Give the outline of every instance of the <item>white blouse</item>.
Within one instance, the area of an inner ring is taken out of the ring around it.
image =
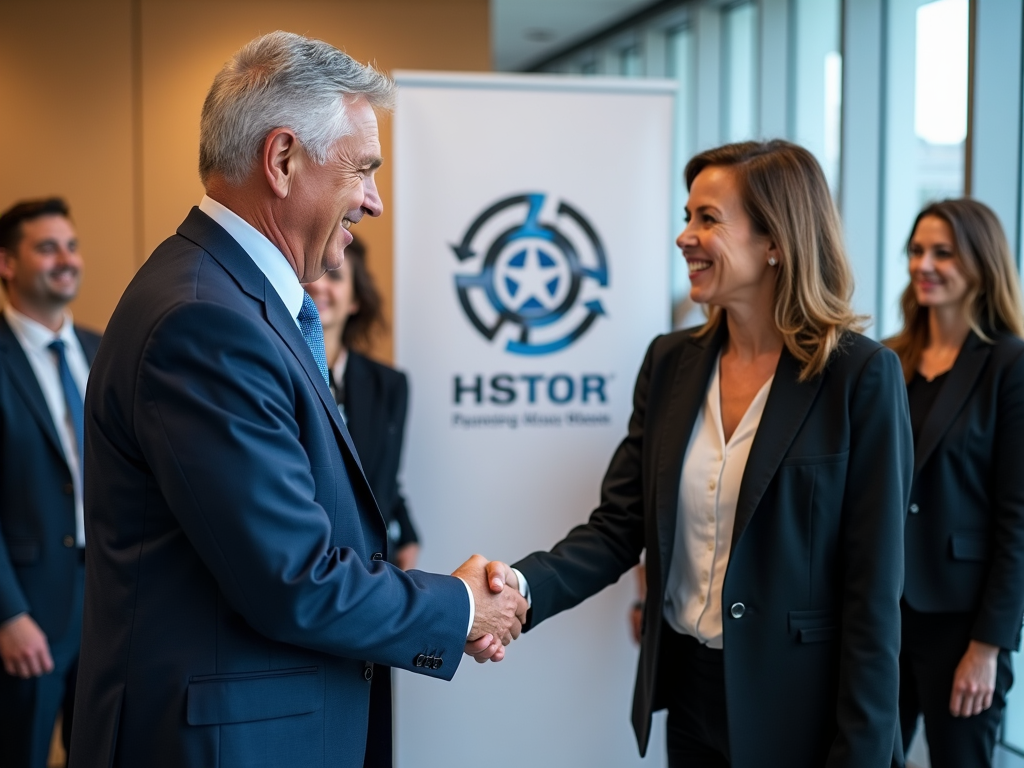
[[[728,442],[724,438],[721,412],[720,355],[707,391],[704,404],[696,420],[684,458],[681,480],[676,530],[665,594],[664,618],[676,632],[692,636],[711,648],[722,649],[723,643],[722,591],[730,554],[738,494],[753,440],[760,422],[774,376],[770,378],[757,393]]]

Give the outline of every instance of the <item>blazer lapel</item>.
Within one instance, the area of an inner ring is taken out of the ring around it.
[[[915,479],[918,474],[968,400],[991,352],[991,346],[983,341],[972,332],[968,336],[922,427],[918,442],[915,448],[915,462],[914,473]]]
[[[41,388],[29,361],[16,337],[4,317],[0,314],[0,349],[14,385],[21,393],[30,411],[62,460],[66,461],[64,450]]]
[[[229,272],[243,291],[263,303],[266,319],[286,344],[304,370],[328,414],[337,435],[362,474],[362,467],[347,428],[342,421],[335,401],[294,319],[289,314],[276,290],[269,285],[266,277],[240,245],[220,226],[197,208],[193,208],[187,218],[178,229],[178,233],[198,244]],[[363,476],[364,485],[370,489]]]
[[[379,445],[380,428],[374,429],[373,419],[382,412],[379,406],[380,389],[370,378],[370,372],[364,358],[356,352],[349,352],[344,375],[344,384],[347,425],[354,442],[359,442],[361,457],[372,466],[373,462],[369,457],[374,455]]]
[[[707,388],[720,350],[725,340],[727,331],[724,319],[711,337],[688,338],[676,364],[669,405],[661,429],[655,503],[663,584],[667,576],[667,569],[670,563],[678,515],[680,484],[684,455],[698,415],[706,398]]]
[[[775,374],[761,420],[753,441],[744,472],[737,501],[732,542],[733,548],[750,521],[763,495],[805,419],[821,385],[822,374],[804,383],[799,383],[800,364],[784,346]]]

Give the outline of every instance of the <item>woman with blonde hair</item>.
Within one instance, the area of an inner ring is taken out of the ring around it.
[[[1009,653],[1019,647],[1024,600],[1024,473],[1019,465],[1024,450],[1024,322],[1018,278],[1005,235],[995,214],[979,201],[959,199],[930,204],[917,217],[908,244],[910,282],[902,297],[904,328],[886,343],[900,356],[907,388],[915,443],[915,468],[906,525],[906,585],[902,602],[903,640],[900,661],[900,714],[904,745],[909,746],[919,715],[923,714],[933,768],[991,766],[997,731],[1012,678]]]
[[[667,708],[669,766],[754,768],[888,767],[900,758],[897,722],[898,668],[903,521],[912,470],[912,442],[899,360],[891,351],[858,334],[859,320],[851,308],[852,281],[836,213],[820,166],[807,150],[782,140],[728,145],[698,154],[686,166],[688,224],[677,240],[690,271],[692,299],[711,308],[705,325],[655,338],[639,371],[630,426],[606,473],[598,509],[549,552],[533,553],[502,575],[529,596],[532,606],[527,629],[594,594],[636,564],[645,548],[648,589],[632,720],[642,754],[648,746],[652,710]]]

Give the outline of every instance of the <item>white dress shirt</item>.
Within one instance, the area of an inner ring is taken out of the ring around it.
[[[235,213],[205,194],[198,208],[223,228],[250,257],[274,288],[298,327],[298,315],[303,303],[304,290],[292,266],[277,247],[264,235]],[[467,635],[471,632],[475,614],[475,600],[470,586],[463,580],[469,599],[470,612]]]
[[[50,414],[57,431],[72,480],[75,505],[75,533],[77,547],[84,547],[85,541],[81,463],[82,459],[78,454],[77,436],[67,407],[56,356],[49,346],[54,340],[64,341],[66,361],[83,402],[89,371],[88,362],[74,329],[70,314],[66,313],[62,328],[56,333],[16,310],[8,303],[3,310],[6,320],[26,355],[42,391]]]
[[[738,496],[750,450],[766,404],[773,377],[760,388],[728,442],[724,437],[721,411],[720,356],[708,387],[704,404],[696,420],[684,458],[680,489],[676,530],[665,593],[664,618],[676,632],[692,636],[710,648],[723,648],[722,591],[730,554]]]

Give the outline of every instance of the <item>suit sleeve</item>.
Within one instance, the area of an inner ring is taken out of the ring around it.
[[[18,579],[11,560],[7,542],[4,535],[3,525],[0,525],[0,624],[20,614],[30,612],[30,606]],[[12,480],[8,475],[10,465],[5,456],[0,451],[0,483],[8,483]],[[0,387],[8,384],[2,371],[0,371]],[[0,411],[0,431],[8,427],[3,422],[4,416]]]
[[[903,584],[904,525],[913,472],[913,443],[906,392],[897,356],[888,349],[877,349],[863,367],[851,395],[849,419],[851,433],[849,467],[844,496],[838,556],[843,562],[843,600],[837,712],[838,732],[827,761],[828,768],[859,768],[890,765],[898,730],[899,655],[901,623],[899,603]]]
[[[992,449],[994,465],[991,469],[991,511],[993,522],[993,546],[991,563],[972,630],[972,639],[1016,651],[1020,641],[1021,621],[1024,610],[1024,476],[1020,464],[1024,451],[1024,354],[1018,354],[1008,367],[1007,373],[1001,380],[998,394],[996,433]]]
[[[637,564],[644,545],[644,506],[642,466],[647,397],[657,342],[656,338],[649,348],[635,385],[633,409],[626,438],[621,442],[612,458],[601,487],[601,503],[592,513],[587,523],[576,527],[549,552],[533,553],[514,565],[526,578],[530,587],[531,610],[525,629],[529,629],[552,615],[573,607],[618,579],[625,572]]]
[[[345,657],[366,660],[450,679],[461,659],[469,615],[469,601],[464,584],[456,578],[420,572],[406,574],[384,562],[364,562],[353,549],[331,543],[338,530],[358,535],[360,520],[332,519],[315,499],[317,482],[332,482],[341,465],[312,467],[306,445],[315,440],[334,441],[333,432],[301,431],[296,409],[311,407],[307,384],[292,378],[270,330],[223,306],[195,301],[170,311],[150,334],[138,373],[135,409],[135,433],[156,483],[183,531],[230,604],[256,630],[269,638]],[[413,667],[413,659],[422,652],[446,658],[440,670]],[[315,415],[306,417],[301,424],[315,423]]]
[[[393,501],[390,512],[390,519],[395,520],[399,523],[401,530],[400,536],[395,546],[399,549],[409,544],[419,544],[419,537],[408,510],[398,477],[401,465],[401,456],[404,445],[404,439],[408,405],[408,380],[405,374],[396,371],[397,375],[393,398],[394,420],[397,426],[398,434],[396,452],[396,462],[397,466],[395,475],[390,481],[394,483],[393,496]]]

